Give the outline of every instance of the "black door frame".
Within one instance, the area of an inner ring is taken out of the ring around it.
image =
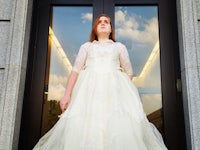
[[[41,126],[42,122],[41,118],[42,114],[45,80],[45,73],[47,60],[48,36],[48,30],[50,19],[51,6],[93,6],[93,18],[95,18],[98,14],[103,12],[109,15],[114,22],[114,6],[158,6],[159,16],[158,15],[159,22],[160,38],[161,60],[161,78],[163,102],[164,131],[165,135],[165,142],[170,150],[182,150],[186,149],[185,140],[184,122],[182,100],[182,93],[177,91],[176,84],[178,79],[180,79],[180,72],[178,39],[176,11],[176,1],[172,0],[163,0],[162,2],[158,0],[82,0],[70,1],[60,0],[34,0],[30,44],[29,48],[28,67],[27,72],[22,115],[19,143],[19,150],[27,149],[25,150],[31,149],[41,136]]]

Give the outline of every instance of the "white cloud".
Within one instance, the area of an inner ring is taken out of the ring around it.
[[[83,13],[82,12],[81,17],[83,20],[83,22],[90,21],[92,21],[92,17],[93,17],[92,13]]]
[[[67,76],[63,76],[54,74],[50,74],[49,80],[48,95],[48,100],[55,100],[59,101],[63,96],[65,91],[65,87],[67,82]]]
[[[67,81],[67,76],[64,76],[56,74],[50,74],[49,80],[49,84],[52,85],[56,85],[62,83],[64,85],[66,85]]]
[[[137,16],[134,14],[136,16],[129,16],[127,12],[127,11],[118,10],[115,14],[116,22],[116,34],[120,37],[126,38],[133,41],[140,43],[149,44],[154,45],[155,43],[158,39],[158,21],[156,17],[152,18],[148,20],[140,20],[142,19],[141,16]]]
[[[120,10],[115,13],[115,18],[117,25],[119,23],[123,23],[125,21],[126,11],[123,12]]]
[[[58,85],[51,86],[49,87],[48,96],[48,100],[52,100],[61,101],[59,100],[63,97],[65,90],[64,86],[61,84],[56,84]]]

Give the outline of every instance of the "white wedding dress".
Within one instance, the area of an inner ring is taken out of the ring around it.
[[[73,90],[70,104],[68,108],[61,116],[61,117],[51,130],[42,137],[34,148],[34,150],[165,150],[167,149],[163,142],[162,138],[158,131],[147,119],[143,109],[142,104],[137,89],[130,79],[127,74],[133,74],[131,65],[126,47],[123,44],[111,40],[101,43],[96,41],[84,43],[81,47],[73,68],[73,71],[79,72],[78,78]]]

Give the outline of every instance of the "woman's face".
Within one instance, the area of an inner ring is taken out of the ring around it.
[[[104,33],[106,33],[110,34],[111,32],[111,26],[110,21],[107,17],[103,16],[101,17],[100,17],[98,22],[97,29],[97,34]]]

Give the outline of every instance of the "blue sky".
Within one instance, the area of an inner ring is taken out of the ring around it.
[[[92,13],[92,8],[90,7],[78,7],[78,10],[77,7],[53,7],[52,26],[53,30],[61,45],[65,51],[68,55],[71,62],[73,63],[75,58],[75,53],[77,53],[79,49],[80,45],[89,40],[89,37],[91,26],[92,25],[90,21],[83,22],[83,21],[81,18],[81,14]]]
[[[57,34],[61,34],[62,35],[64,39],[63,40],[71,42],[77,42],[77,44],[80,44],[88,40],[88,35],[90,31],[91,26],[91,22],[83,22],[83,20],[81,18],[81,14],[90,13],[92,13],[92,8],[90,7],[79,7],[77,10],[77,7],[54,7],[53,10],[53,26],[54,32],[60,32]],[[77,40],[77,36],[79,36],[79,40]]]
[[[155,43],[158,38],[157,14],[157,7],[153,6],[131,6],[129,7],[116,7],[115,12],[115,22],[116,38],[119,42],[120,41],[126,45],[129,52],[130,57],[133,67],[135,76],[139,75],[149,56]]]

